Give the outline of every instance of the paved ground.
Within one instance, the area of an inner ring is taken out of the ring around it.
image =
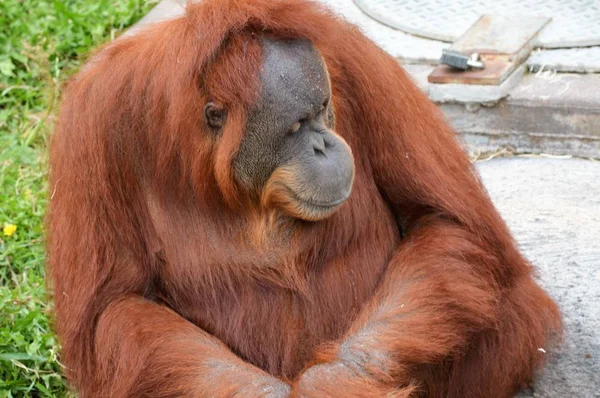
[[[520,395],[524,397],[580,398],[600,397],[600,162],[576,159],[520,158],[501,158],[477,164],[482,178],[494,202],[511,229],[526,256],[539,269],[539,280],[561,307],[566,327],[566,341],[561,349],[554,352],[548,350],[549,364],[536,382],[533,391]]]

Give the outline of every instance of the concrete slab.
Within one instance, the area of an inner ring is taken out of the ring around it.
[[[560,305],[566,328],[566,340],[563,346],[555,351],[548,350],[549,363],[534,383],[533,389],[522,393],[519,397],[554,398],[600,398],[600,162],[571,159],[525,158],[501,158],[476,164],[492,199],[511,230],[525,255],[538,269],[540,283]]]
[[[595,47],[535,51],[528,60],[527,63],[531,71],[536,72],[540,70],[551,70],[559,72],[590,73],[600,73],[600,46]]]
[[[506,148],[515,153],[541,153],[600,158],[600,75],[592,74],[581,75],[571,74],[559,74],[549,71],[526,75],[508,94],[507,98],[499,102],[495,101],[487,106],[479,105],[485,97],[477,97],[478,92],[455,87],[453,92],[448,92],[428,83],[427,76],[434,67],[426,65],[403,65],[404,69],[410,74],[415,82],[434,100],[441,102],[440,106],[453,127],[462,135],[467,145],[479,151],[493,152]],[[473,103],[461,104],[455,103],[457,99]]]
[[[451,104],[442,104],[441,107],[445,115],[453,126],[461,135],[469,148],[481,152],[495,152],[505,149],[512,153],[522,154],[526,153],[563,155],[567,154],[587,158],[598,158],[600,154],[600,113],[581,114],[571,113],[569,109],[517,106],[510,106],[503,102],[494,107],[473,107]]]
[[[527,75],[511,93],[507,99],[492,107],[467,106],[455,104],[442,104],[441,108],[454,127],[464,138],[467,144],[482,151],[496,151],[502,148],[509,148],[516,153],[542,153],[600,158],[600,75],[548,74]]]
[[[581,109],[600,110],[600,74],[588,74],[584,75],[576,74],[556,73],[555,71],[547,70],[537,73],[529,75],[510,93],[511,103],[533,106],[554,107],[567,107]]]

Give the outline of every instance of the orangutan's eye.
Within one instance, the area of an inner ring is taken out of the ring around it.
[[[205,120],[208,126],[214,129],[220,129],[224,124],[226,116],[226,112],[223,108],[218,106],[212,102],[208,102],[204,108],[204,112]]]

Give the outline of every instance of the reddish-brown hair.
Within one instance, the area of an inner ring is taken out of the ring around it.
[[[532,280],[532,268],[522,256],[443,116],[391,57],[346,22],[312,2],[303,0],[208,0],[188,6],[184,17],[146,28],[135,36],[119,39],[103,48],[69,84],[51,149],[48,265],[54,290],[57,328],[67,375],[84,395],[174,395],[205,391],[212,384],[189,370],[198,361],[195,350],[165,336],[157,343],[153,334],[200,333],[201,325],[245,360],[282,379],[293,379],[307,363],[334,360],[352,332],[368,325],[377,311],[390,310],[389,331],[402,313],[410,309],[399,332],[376,339],[398,362],[393,378],[398,386],[419,380],[432,395],[485,396],[510,394],[529,380],[542,357],[537,348],[545,347],[549,330],[560,331],[558,308]],[[244,132],[246,114],[258,95],[262,34],[278,38],[308,38],[322,54],[330,75],[337,133],[347,141],[355,157],[356,175],[353,194],[337,213],[326,221],[292,227],[263,214],[234,182],[231,165]],[[210,100],[229,109],[224,130],[217,138],[203,123],[203,105]],[[255,314],[239,331],[227,319],[206,320],[197,302],[219,308],[240,308],[231,314]],[[286,312],[297,303],[279,297],[273,288],[288,289],[307,303],[301,323]],[[390,306],[392,291],[402,292],[402,280],[424,282],[406,287],[406,307]],[[270,313],[282,328],[273,331],[262,323]],[[266,257],[264,239],[283,244]],[[281,268],[256,265],[276,257]],[[396,219],[408,237],[399,243]],[[139,306],[124,299],[133,296],[147,300]],[[238,268],[241,256],[254,267]],[[245,231],[258,238],[244,243]],[[264,336],[248,335],[264,327]],[[217,247],[211,239],[232,244]],[[329,342],[321,352],[316,347]]]

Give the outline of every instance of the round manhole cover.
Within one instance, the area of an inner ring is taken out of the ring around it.
[[[540,32],[539,39],[540,45],[545,48],[576,47],[600,45],[600,0],[432,0],[353,0],[362,10],[373,18],[394,28],[416,35],[443,41],[453,42],[484,14],[542,16],[552,18],[551,22]]]

